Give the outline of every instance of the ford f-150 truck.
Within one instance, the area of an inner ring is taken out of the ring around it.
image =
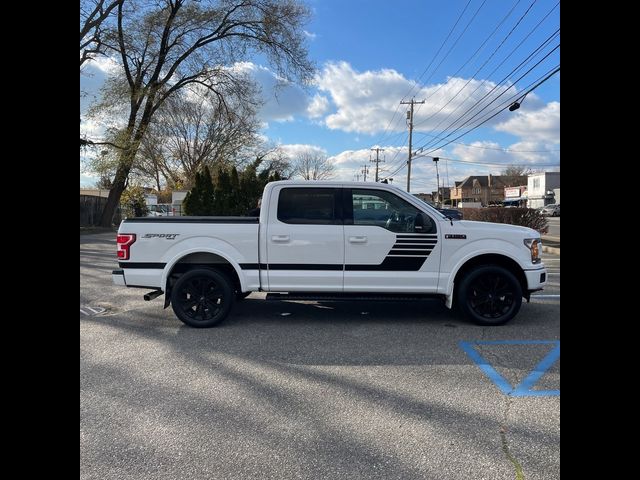
[[[267,292],[267,296],[285,299],[441,298],[449,309],[456,305],[470,320],[483,325],[500,325],[512,319],[520,309],[523,297],[529,300],[531,292],[542,289],[546,282],[546,271],[540,257],[542,239],[537,231],[519,226],[451,219],[400,188],[379,183],[305,181],[280,181],[269,183],[264,189],[260,217],[183,217],[129,218],[121,223],[117,236],[118,269],[112,272],[115,285],[152,289],[144,296],[147,301],[165,293],[165,308],[170,304],[179,320],[192,327],[210,327],[220,323],[229,313],[234,303],[253,291]]]

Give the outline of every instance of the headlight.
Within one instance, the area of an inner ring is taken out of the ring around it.
[[[530,249],[531,255],[531,259],[532,263],[536,264],[541,262],[540,254],[542,245],[542,242],[540,238],[527,238],[529,239],[524,239],[524,243],[526,247]]]

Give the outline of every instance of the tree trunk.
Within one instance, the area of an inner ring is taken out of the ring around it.
[[[100,226],[105,227],[111,227],[114,214],[122,194],[126,188],[129,174],[138,151],[143,137],[147,130],[151,119],[153,104],[155,97],[155,91],[148,96],[143,114],[136,131],[132,138],[128,136],[129,139],[127,147],[121,151],[117,170],[109,196],[101,217]],[[129,132],[135,121],[135,117],[137,113],[137,109],[131,112],[129,122]]]
[[[122,194],[126,187],[126,183],[132,163],[129,159],[123,161],[122,156],[128,155],[135,156],[135,153],[130,154],[128,149],[121,153],[121,159],[114,179],[110,190],[109,195],[100,220],[100,226],[110,228],[112,225],[113,218],[118,204]]]

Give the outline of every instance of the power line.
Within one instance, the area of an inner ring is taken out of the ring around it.
[[[428,148],[432,148],[430,144],[434,144],[449,137],[461,129],[488,107],[496,101],[509,90],[515,86],[517,82],[524,78],[529,73],[556,50],[560,46],[559,44],[549,52],[540,60],[509,86],[472,116],[461,125],[452,130],[448,135],[441,137],[442,134],[456,123],[460,121],[475,108],[479,106],[482,101],[502,84],[496,85],[477,102],[466,110],[458,119],[453,122],[441,132],[441,135],[431,140],[421,147],[418,151]],[[434,149],[442,148],[443,147],[438,147]]]
[[[468,0],[463,10],[459,15],[456,21],[446,37],[441,44],[436,53],[432,58],[431,61],[427,67],[415,81],[416,85],[418,85],[421,79],[435,60],[444,46],[455,29],[457,25],[462,18],[472,0]],[[400,108],[400,104],[399,103],[392,117],[379,140],[373,144],[381,144],[386,137],[388,131]],[[416,86],[412,86],[402,98],[401,100],[403,100],[409,96]]]
[[[469,144],[461,142],[450,142],[457,144],[466,146],[472,148],[484,149],[500,151],[507,153],[548,153],[557,152],[561,149],[543,150],[522,150],[505,148],[495,147],[490,147],[474,145]],[[436,137],[436,135],[429,134],[422,132],[416,132],[415,135],[427,136],[432,137]]]
[[[456,137],[454,139],[427,152],[425,154],[431,153],[448,145],[459,138],[469,133],[499,114],[507,107],[504,105],[511,105],[513,100],[514,99],[523,98],[540,85],[546,81],[559,71],[560,71],[560,66],[558,65],[543,79],[523,94],[515,94],[506,101],[497,107],[496,113],[487,117],[467,131]],[[440,140],[443,140],[456,132],[458,128],[445,137]]]
[[[484,46],[493,36],[499,28],[506,20],[521,1],[522,0],[518,0],[512,7],[509,11],[502,19],[487,38],[484,41],[459,69],[449,77],[454,77],[476,56],[481,50]],[[435,91],[430,94],[425,100],[427,100],[436,94],[447,83],[441,83]],[[471,76],[469,81],[477,74],[479,70]],[[440,112],[452,99],[439,110]],[[434,114],[428,118],[431,118]],[[534,2],[538,0],[534,0]]]
[[[508,33],[481,66],[472,74],[464,85],[438,110],[422,121],[419,124],[425,123],[439,113],[458,96],[495,55],[513,33],[517,27],[527,15],[537,0],[533,0],[525,12],[520,17]],[[455,77],[469,62],[480,50],[495,33],[497,30],[511,14],[515,8],[520,3],[518,1],[493,31],[473,54],[451,77]],[[434,95],[445,84],[443,84],[431,95],[427,99]],[[535,30],[539,24],[533,29]]]

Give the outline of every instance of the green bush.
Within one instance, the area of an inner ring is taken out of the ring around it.
[[[515,208],[492,207],[488,208],[465,208],[461,209],[463,213],[463,220],[469,220],[508,224],[529,227],[543,234],[547,233],[548,229],[548,223],[546,218],[536,209],[524,208]]]
[[[206,165],[202,173],[196,173],[194,186],[186,195],[182,205],[185,215],[190,216],[210,216],[216,214],[215,207],[215,202],[216,194],[209,169]]]

